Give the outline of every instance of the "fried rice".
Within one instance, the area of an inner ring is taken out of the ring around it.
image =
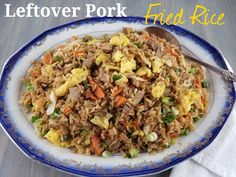
[[[20,102],[35,128],[39,136],[58,146],[71,149],[73,152],[90,155],[95,155],[107,157],[115,153],[121,153],[127,157],[134,158],[141,152],[160,152],[174,144],[179,136],[187,135],[191,131],[195,129],[196,122],[203,117],[207,110],[208,102],[208,90],[209,84],[206,78],[204,68],[196,64],[186,61],[180,50],[175,46],[170,44],[164,39],[159,38],[144,31],[137,31],[130,28],[124,28],[122,32],[110,35],[106,34],[99,38],[87,36],[80,37],[74,36],[69,40],[48,50],[39,60],[35,60],[23,80],[23,85]]]

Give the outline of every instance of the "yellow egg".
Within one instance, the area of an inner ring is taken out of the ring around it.
[[[109,119],[113,116],[110,114],[108,114],[104,117],[94,116],[93,119],[90,120],[90,122],[105,129],[108,129],[109,127]]]
[[[159,98],[164,94],[166,87],[164,81],[161,81],[157,83],[152,89],[152,93],[153,97],[158,98]]]
[[[129,45],[130,43],[130,41],[127,37],[127,36],[122,33],[121,33],[117,35],[112,37],[110,40],[110,44],[115,46],[119,46],[124,47]]]
[[[95,63],[98,65],[103,62],[106,62],[110,57],[110,55],[103,52],[100,52],[100,53],[97,58],[96,57]]]
[[[132,70],[136,69],[136,62],[133,58],[129,59],[126,58],[121,61],[120,69],[120,73],[128,73],[132,72]]]
[[[62,96],[66,94],[68,92],[69,88],[70,88],[85,80],[88,75],[88,71],[86,69],[80,68],[76,68],[71,71],[71,75],[69,76],[65,82],[65,83],[58,87],[55,91],[55,95],[58,96]]]
[[[199,93],[198,93],[192,89],[184,91],[184,93],[180,98],[180,107],[179,105],[180,112],[182,115],[186,115],[191,109],[191,106],[195,103],[196,103],[200,100],[200,96]]]
[[[152,77],[153,74],[152,73],[150,69],[144,66],[139,69],[138,70],[136,73],[137,76],[145,76],[145,74],[148,78]]]
[[[163,64],[163,63],[159,57],[155,57],[153,61],[152,62],[152,67],[153,73],[160,73],[161,72],[161,68],[160,68]]]
[[[113,56],[113,60],[116,62],[120,62],[123,57],[124,59],[124,56],[121,51],[118,50],[118,52],[117,50]]]
[[[52,143],[58,146],[60,146],[60,136],[56,130],[50,130],[44,137],[50,141]]]

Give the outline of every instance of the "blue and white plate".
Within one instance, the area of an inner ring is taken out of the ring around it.
[[[205,148],[216,138],[229,116],[235,101],[235,89],[233,83],[223,81],[220,76],[210,71],[207,71],[207,76],[210,81],[211,86],[210,93],[210,104],[208,112],[206,116],[197,126],[196,130],[189,134],[188,136],[179,138],[178,142],[163,152],[155,154],[142,153],[136,159],[128,159],[121,156],[115,156],[108,158],[90,156],[75,154],[66,149],[57,147],[45,140],[37,137],[34,130],[22,112],[18,103],[21,84],[21,78],[23,77],[33,61],[41,56],[48,49],[74,35],[82,36],[86,34],[90,34],[94,36],[100,36],[106,33],[114,33],[122,30],[123,27],[131,27],[135,29],[142,29],[146,27],[144,23],[144,18],[138,17],[129,17],[125,18],[94,18],[81,20],[53,28],[44,32],[25,45],[8,59],[4,66],[1,74],[0,87],[0,122],[2,127],[15,144],[24,154],[33,159],[62,171],[84,176],[134,176],[158,173],[167,169],[193,156]],[[181,44],[188,50],[198,57],[215,66],[222,68],[227,69],[226,61],[219,50],[193,33],[180,27],[169,25],[171,26],[161,26],[169,31],[178,38]],[[152,19],[148,22],[152,25]]]

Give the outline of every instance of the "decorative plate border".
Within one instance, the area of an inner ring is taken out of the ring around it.
[[[216,122],[209,130],[208,134],[198,142],[191,145],[181,152],[169,155],[161,162],[146,161],[145,163],[133,165],[123,165],[111,168],[112,169],[105,169],[95,165],[90,165],[76,164],[68,159],[64,159],[63,161],[58,161],[54,159],[48,154],[38,149],[26,139],[23,138],[10,121],[8,117],[8,111],[4,104],[5,96],[5,91],[7,88],[7,83],[9,80],[9,73],[14,69],[14,65],[17,63],[18,59],[25,55],[36,46],[41,45],[44,41],[47,35],[51,35],[72,28],[77,28],[82,25],[89,24],[95,24],[101,22],[114,23],[119,21],[144,24],[144,18],[140,17],[104,17],[102,18],[92,18],[80,20],[62,25],[48,30],[42,33],[24,46],[9,58],[5,63],[1,72],[0,85],[0,123],[4,130],[15,144],[18,146],[21,151],[29,157],[42,163],[63,171],[74,174],[86,176],[133,176],[157,173],[167,169],[193,156],[209,145],[216,137],[222,128],[229,116],[234,104],[236,96],[234,85],[232,82],[227,83],[227,87],[226,88],[228,97],[225,103],[225,107],[220,116],[220,121]],[[163,27],[180,35],[190,38],[195,41],[203,47],[210,51],[215,61],[221,68],[228,69],[224,59],[220,51],[216,48],[198,36],[187,30],[177,26],[172,25],[168,26],[163,24]],[[150,19],[148,23],[152,24],[154,20]],[[72,164],[74,165],[67,165]]]

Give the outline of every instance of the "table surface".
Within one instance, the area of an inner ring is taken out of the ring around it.
[[[81,6],[85,3],[94,3],[97,7],[102,6],[115,6],[115,2],[120,2],[123,6],[127,6],[126,15],[133,15],[144,16],[148,7],[149,3],[162,2],[162,8],[166,9],[167,12],[177,12],[180,8],[184,8],[184,18],[186,22],[183,26],[206,40],[220,49],[235,71],[236,67],[236,52],[235,48],[236,44],[236,17],[235,13],[236,9],[236,0],[227,0],[223,1],[217,0],[213,1],[209,0],[207,1],[196,0],[189,1],[171,0],[167,1],[161,0],[157,1],[145,0],[147,1],[139,0],[122,0],[118,1],[112,0],[102,0],[98,1],[92,0],[69,0],[65,1],[47,0],[42,0],[34,2],[41,7],[44,6],[59,6],[63,7],[65,6],[72,7]],[[62,16],[57,18],[53,17],[43,18],[5,18],[5,8],[4,4],[12,4],[12,10],[20,6],[24,7],[31,1],[27,0],[16,1],[10,0],[0,0],[0,33],[1,37],[0,44],[0,66],[2,66],[5,60],[24,44],[41,32],[54,26],[76,20],[79,18],[66,18]],[[67,177],[72,176],[56,170],[42,165],[25,157],[13,144],[1,128],[0,131],[0,177],[42,177],[46,176]],[[219,13],[224,11],[225,15],[225,24],[221,26],[210,26],[212,25],[204,26],[199,24],[191,25],[190,20],[186,20],[193,12],[196,3],[200,3],[208,8],[213,12]],[[158,177],[168,177],[171,171],[170,170],[154,176]],[[85,17],[85,9],[81,9],[80,18]]]

